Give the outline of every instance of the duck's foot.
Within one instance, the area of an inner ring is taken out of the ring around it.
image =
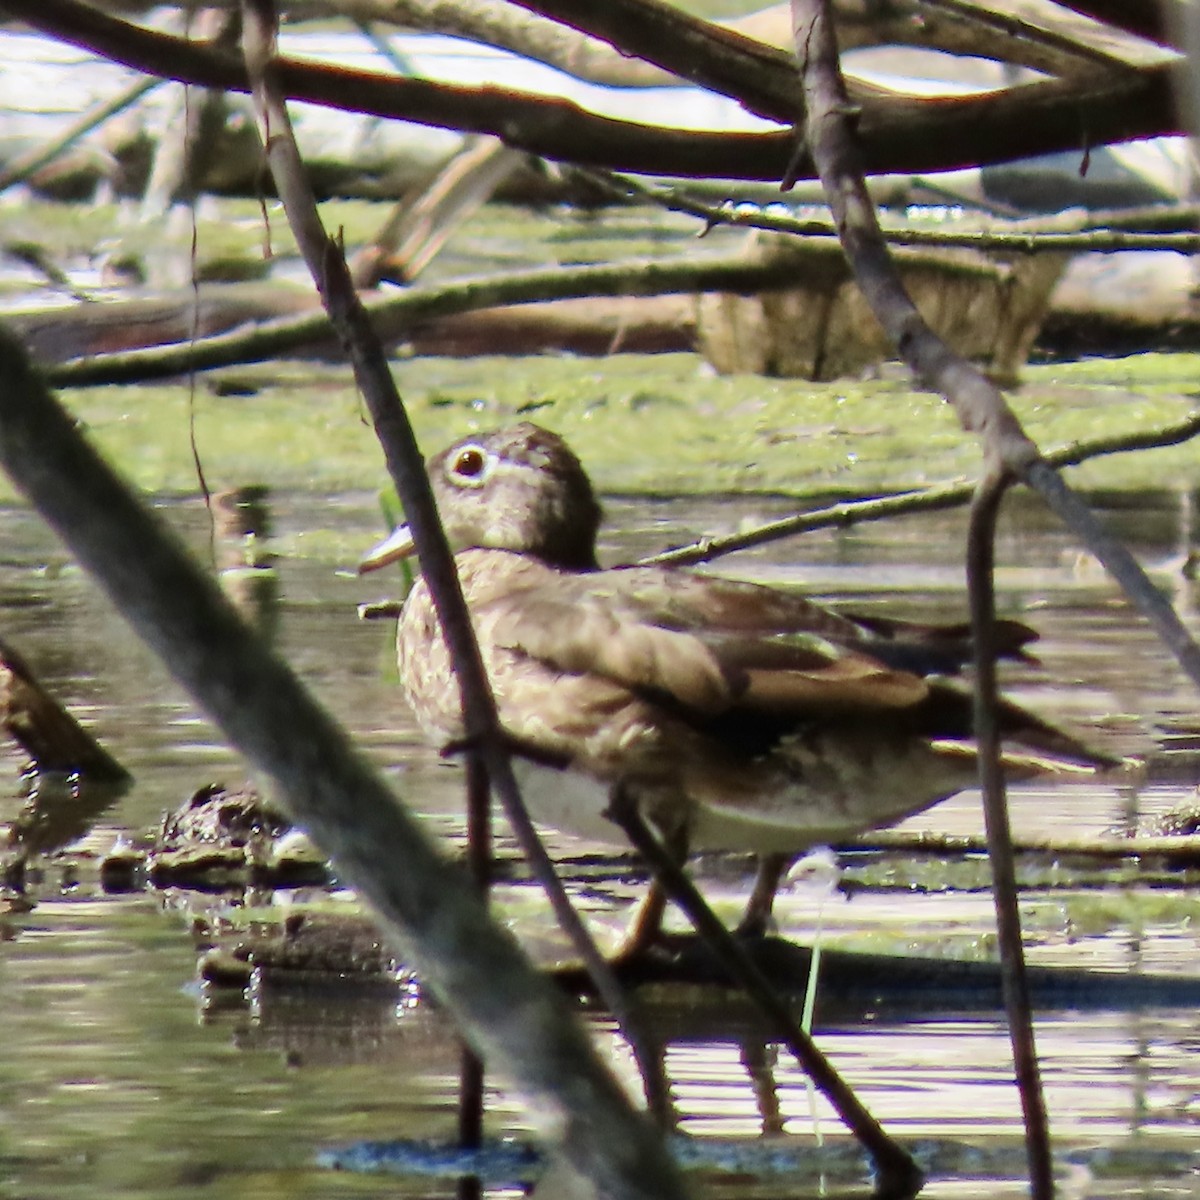
[[[755,881],[741,920],[735,930],[735,935],[741,938],[762,938],[772,929],[773,904],[779,884],[795,856],[783,853],[772,853],[760,856]]]
[[[610,962],[616,967],[626,966],[643,958],[663,941],[663,923],[667,901],[666,893],[656,878],[651,882],[647,891],[636,907],[622,939],[610,956]]]

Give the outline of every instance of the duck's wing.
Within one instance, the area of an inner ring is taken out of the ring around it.
[[[476,613],[476,620],[486,625],[489,641],[565,674],[596,676],[677,710],[707,717],[734,709],[816,716],[854,709],[865,711],[906,707],[922,701],[928,688],[924,679],[813,633],[794,633],[784,637],[757,638],[698,628],[676,628],[661,622],[654,606],[624,594],[619,603],[606,596],[577,594],[574,588],[553,596],[539,591],[506,598]]]
[[[800,593],[688,570],[656,567],[622,567],[576,577],[578,587],[588,595],[642,615],[665,627],[754,636],[810,633],[833,639],[855,639],[864,632],[855,622],[806,598]]]
[[[719,739],[725,737],[742,749],[759,744],[765,754],[790,731],[810,723],[873,727],[943,745],[948,755],[973,753],[973,702],[970,693],[944,680],[928,679],[814,632],[757,636],[710,627],[677,628],[679,608],[670,609],[664,621],[661,604],[628,588],[614,598],[610,579],[597,589],[594,577],[570,577],[574,587],[521,589],[474,608],[475,618],[492,646],[535,661],[549,671],[580,680],[594,679],[606,705],[622,705],[621,696],[651,702]],[[1003,737],[1043,756],[1093,767],[1112,767],[1115,761],[1010,701],[999,701],[998,716]],[[1044,769],[1044,760],[1029,769]]]
[[[839,615],[851,621],[867,635],[868,643],[881,655],[912,653],[914,664],[923,660],[936,664],[924,673],[953,674],[971,661],[974,652],[972,630],[969,622],[939,624],[916,622],[847,611]],[[1026,648],[1041,638],[1037,631],[1020,621],[1002,618],[995,621],[993,633],[996,657],[1036,665],[1040,661]]]
[[[835,611],[816,603],[800,593],[692,571],[645,567],[625,567],[580,577],[586,587],[609,591],[618,601],[642,607],[656,623],[673,628],[762,637],[790,634],[816,634],[881,661],[894,668],[919,674],[955,674],[971,661],[974,649],[969,623],[922,623],[848,611]],[[1038,632],[1019,621],[1000,619],[995,624],[996,657],[1036,663],[1026,647],[1038,639]]]
[[[1010,700],[997,698],[996,717],[1001,735],[1008,741],[1036,754],[1097,769],[1111,769],[1121,764],[1121,759],[1101,753],[1074,736]],[[940,680],[931,682],[928,698],[914,713],[920,733],[932,741],[965,745],[974,741],[974,697],[963,688],[949,681]]]

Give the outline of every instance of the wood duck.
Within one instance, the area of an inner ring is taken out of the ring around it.
[[[976,778],[970,694],[946,680],[970,655],[969,628],[928,626],[832,612],[794,593],[669,566],[598,568],[595,550],[601,511],[586,472],[562,438],[529,422],[460,440],[428,461],[429,475],[456,562],[527,805],[534,818],[560,830],[609,843],[623,839],[604,815],[612,789],[620,785],[676,850],[747,850],[760,856],[760,871],[739,932],[764,932],[783,867],[803,850],[896,822],[972,785]],[[422,730],[443,747],[463,737],[458,692],[427,588],[419,580],[403,606],[396,639],[400,679]],[[1005,734],[1034,754],[1005,755],[1013,775],[1112,765],[1066,734],[1009,702],[1000,710]],[[643,948],[657,934],[665,901],[654,886],[631,928],[627,949]],[[359,571],[374,570],[414,551],[408,529],[402,526],[364,558]],[[1020,658],[1035,632],[1016,622],[1000,622],[1002,653]]]

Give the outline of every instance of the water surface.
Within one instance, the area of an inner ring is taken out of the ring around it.
[[[0,512],[3,633],[136,775],[136,785],[68,854],[46,860],[33,882],[34,908],[0,916],[0,1015],[4,1030],[0,1193],[24,1197],[378,1196],[451,1194],[452,1182],[328,1173],[313,1165],[318,1150],[363,1139],[453,1138],[457,1048],[438,1012],[414,996],[259,988],[248,995],[217,993],[198,984],[192,930],[196,918],[253,921],[256,906],[306,897],[216,897],[152,891],[106,896],[96,883],[95,860],[120,839],[139,838],[200,784],[241,781],[245,770],[32,515],[12,507]],[[1044,516],[1027,503],[1014,506],[1000,545],[999,606],[1042,630],[1041,667],[1006,670],[1009,693],[1118,753],[1151,753],[1154,768],[1142,789],[1089,783],[1042,783],[1013,789],[1013,824],[1019,838],[1080,837],[1129,828],[1192,800],[1195,694],[1138,619]],[[1102,986],[1086,1005],[1046,1009],[1038,1024],[1048,1100],[1064,1168],[1088,1195],[1188,1194],[1197,1115],[1196,1023],[1191,1005],[1105,1003]],[[392,679],[389,627],[355,620],[354,604],[380,595],[380,582],[341,574],[378,533],[376,500],[366,493],[273,497],[281,593],[278,646],[413,804],[451,835],[460,831],[458,775],[418,740]],[[1021,1194],[1020,1116],[1001,1019],[938,996],[889,1004],[885,979],[878,1004],[819,1009],[819,1042],[895,1136],[967,1143],[983,1157],[951,1156],[939,1194]],[[665,995],[651,1005],[683,1129],[713,1145],[813,1145],[813,1102],[795,1065],[764,1042],[752,1016],[729,995]],[[719,569],[806,589],[861,608],[906,615],[962,616],[959,515],[825,534],[730,559]],[[987,958],[992,930],[991,897],[900,857],[850,895],[800,888],[780,901],[780,930],[791,938],[898,953]],[[1028,893],[1024,909],[1032,961],[1044,965],[1196,975],[1195,909],[1183,874],[1178,881],[1098,890],[1044,885]],[[611,499],[604,555],[612,562],[788,510],[788,500],[714,498],[710,501]],[[1148,566],[1170,566],[1191,521],[1186,500],[1166,491],[1110,514]],[[701,1174],[705,1195],[807,1194],[815,1185],[742,1168],[737,1175],[711,1168]],[[594,920],[618,925],[639,888],[625,873],[573,885]],[[911,821],[908,827],[968,835],[981,831],[977,796],[968,793]],[[744,864],[701,863],[704,888],[731,917],[747,882]],[[529,1136],[529,1118],[516,1096],[494,1093],[487,1128],[497,1138]],[[207,554],[208,519],[198,503],[166,502],[163,515]],[[592,1026],[622,1075],[635,1083],[629,1052],[602,1012]],[[500,896],[533,927],[543,924],[538,899],[518,885]],[[6,762],[0,818],[17,812],[17,758]],[[1164,570],[1185,617],[1192,618],[1191,584]],[[819,1132],[837,1142],[837,1122],[817,1104]],[[1091,1154],[1097,1146],[1129,1154],[1127,1167]],[[552,835],[556,854],[592,849]]]

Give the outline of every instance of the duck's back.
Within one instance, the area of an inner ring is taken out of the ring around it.
[[[928,684],[819,639],[812,644],[751,635],[746,618],[733,614],[716,630],[695,628],[700,592],[688,581],[674,596],[646,598],[655,580],[643,571],[637,588],[620,589],[619,572],[570,573],[511,552],[473,549],[457,555],[459,571],[504,730],[513,741],[533,816],[568,832],[619,839],[602,815],[610,786],[620,782],[631,789],[661,826],[686,823],[695,848],[797,850],[899,819],[969,785],[975,770],[970,755],[940,744],[921,724]],[[398,654],[402,683],[420,724],[431,738],[449,744],[463,735],[458,691],[426,586],[418,582],[401,617]],[[673,572],[666,587],[689,577]]]

